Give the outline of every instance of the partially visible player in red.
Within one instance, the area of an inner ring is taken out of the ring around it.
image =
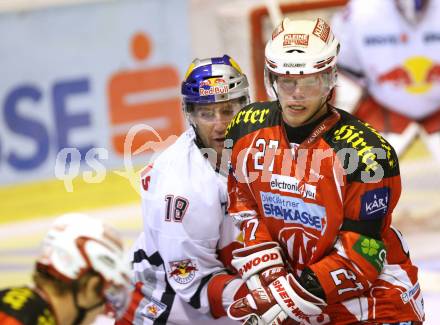
[[[97,316],[111,310],[116,318],[121,317],[127,308],[130,296],[128,266],[124,264],[124,256],[119,236],[114,229],[96,219],[80,214],[69,214],[57,218],[45,238],[43,244],[43,251],[41,257],[37,260],[33,276],[34,286],[13,287],[0,290],[0,325],[67,325],[91,324]]]
[[[339,42],[323,19],[290,21],[287,17],[274,31],[265,48],[265,78],[267,91],[276,101],[250,104],[237,114],[228,127],[227,136],[233,143],[228,189],[230,200],[229,212],[243,233],[245,248],[233,251],[233,263],[251,290],[250,294],[231,305],[229,315],[236,320],[257,321],[261,324],[275,324],[287,317],[299,324],[401,324],[419,324],[424,320],[423,301],[417,278],[417,268],[411,262],[408,249],[399,231],[391,226],[392,212],[400,197],[401,189],[398,160],[393,148],[375,129],[346,112],[333,107],[329,104],[336,82],[336,61],[339,50]]]
[[[353,114],[372,125],[392,144],[398,155],[402,155],[417,136],[421,136],[434,157],[440,161],[440,77],[440,0],[369,0],[350,0],[344,11],[335,15],[332,21],[332,29],[343,45],[338,61],[339,72],[360,86],[358,102],[353,103]],[[344,86],[338,89],[338,98],[344,99]]]

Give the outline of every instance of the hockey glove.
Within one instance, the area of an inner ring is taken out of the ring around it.
[[[235,320],[243,321],[243,324],[250,325],[258,325],[281,324],[287,317],[286,313],[284,313],[280,306],[279,306],[268,288],[260,287],[250,292],[247,296],[236,301],[229,306],[228,311],[228,316]]]
[[[315,316],[322,313],[322,308],[326,306],[326,304],[324,300],[315,296],[302,287],[292,274],[288,274],[287,276],[283,276],[270,283],[269,288],[276,302],[280,305],[283,311],[291,318],[300,323],[308,324],[310,323],[309,316]]]
[[[246,324],[280,324],[287,317],[275,300],[267,286],[273,281],[279,277],[287,275],[282,258],[280,249],[277,243],[273,242],[269,242],[239,249],[233,251],[233,259],[231,263],[238,271],[244,281],[251,292],[246,297],[234,302],[228,309],[228,313],[231,318],[237,320],[244,320]]]
[[[233,251],[233,259],[231,263],[237,270],[247,285],[250,290],[254,290],[263,286],[266,287],[273,281],[279,277],[287,275],[281,253],[281,250],[277,243],[273,242],[269,242],[238,249]]]

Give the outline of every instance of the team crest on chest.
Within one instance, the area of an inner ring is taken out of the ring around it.
[[[190,282],[194,279],[196,271],[198,271],[196,264],[193,260],[189,259],[185,259],[185,260],[176,261],[172,262],[169,262],[170,266],[170,271],[169,275],[178,283],[182,284],[186,284]]]

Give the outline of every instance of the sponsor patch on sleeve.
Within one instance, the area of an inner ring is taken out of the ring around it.
[[[154,321],[156,319],[165,311],[167,306],[163,303],[154,299],[150,299],[152,300],[142,309],[142,316],[146,317]]]
[[[352,248],[358,253],[365,259],[376,269],[379,274],[383,267],[386,255],[386,251],[384,245],[382,241],[367,237],[361,235]]]
[[[371,190],[363,194],[361,198],[361,204],[360,215],[361,219],[366,220],[371,220],[383,218],[387,214],[390,201],[390,188],[386,187]]]

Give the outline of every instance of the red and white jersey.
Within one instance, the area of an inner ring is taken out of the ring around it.
[[[340,41],[341,49],[338,59],[338,64],[342,67],[363,75],[366,79],[368,91],[380,105],[414,120],[420,120],[440,110],[440,18],[440,0],[429,0],[422,21],[413,26],[406,21],[396,8],[395,1],[389,0],[351,0],[345,10],[335,15],[332,22],[333,31]]]
[[[230,265],[232,250],[242,246],[236,240],[241,235],[226,212],[227,204],[226,177],[216,172],[195,143],[195,134],[192,128],[185,132],[169,147],[141,172],[142,182],[141,195],[142,199],[143,231],[133,248],[133,266],[137,297],[130,307],[125,319],[136,324],[207,324],[213,322],[224,324],[236,324],[226,317],[214,319],[208,291],[208,283],[212,281],[214,274],[225,273],[225,267]]]
[[[417,279],[417,268],[411,263],[408,250],[399,232],[390,226],[393,210],[400,196],[401,187],[398,160],[392,147],[376,130],[344,111],[331,108],[328,115],[301,144],[290,144],[286,135],[278,102],[253,103],[241,110],[233,119],[228,128],[227,137],[233,141],[228,189],[230,200],[229,214],[241,227],[245,245],[249,246],[268,241],[278,241],[283,251],[287,264],[295,275],[300,276],[305,268],[311,269],[317,277],[325,294],[327,305],[322,315],[309,320],[314,324],[325,324],[392,323],[400,321],[421,321],[424,317],[422,296]]]

